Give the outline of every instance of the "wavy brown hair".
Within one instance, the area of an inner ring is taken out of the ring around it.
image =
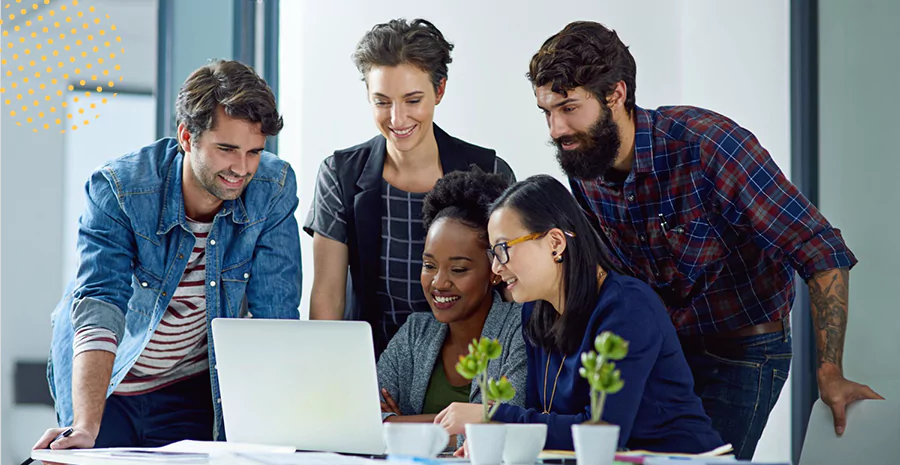
[[[194,71],[186,80],[179,91],[176,101],[176,124],[184,123],[189,133],[196,139],[204,132],[214,129],[216,124],[215,118],[217,107],[222,106],[226,114],[231,117],[261,124],[261,132],[268,136],[276,136],[283,127],[283,118],[278,114],[275,96],[265,81],[250,67],[237,61],[213,60],[208,64]]]
[[[359,42],[352,58],[364,81],[372,68],[378,66],[395,66],[410,64],[429,74],[433,85],[436,91],[442,80],[448,78],[448,65],[452,62],[451,53],[454,47],[432,23],[424,19],[415,19],[409,22],[403,18],[376,25],[367,32]]]
[[[547,39],[531,60],[527,77],[534,87],[541,87],[550,83],[553,91],[567,96],[567,91],[580,87],[584,87],[603,103],[619,81],[624,81],[627,89],[625,107],[630,113],[635,107],[635,86],[636,66],[633,56],[615,32],[596,22],[580,21],[568,24],[564,29]]]

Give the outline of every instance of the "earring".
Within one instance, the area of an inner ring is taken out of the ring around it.
[[[492,279],[492,281],[491,279],[492,285],[497,285],[500,283],[501,279],[500,277],[495,275]]]
[[[563,263],[564,259],[562,254],[560,254],[554,261],[557,263]]]
[[[557,255],[557,252],[556,251],[552,251],[552,255],[555,256]]]

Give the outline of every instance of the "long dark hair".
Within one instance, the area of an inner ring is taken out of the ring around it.
[[[525,325],[525,336],[534,344],[543,347],[546,351],[557,350],[570,354],[577,350],[584,336],[584,332],[599,297],[597,270],[599,264],[605,271],[618,271],[606,254],[605,247],[574,198],[561,182],[548,175],[536,175],[513,185],[492,205],[491,213],[501,208],[509,208],[519,213],[523,226],[531,232],[546,232],[554,228],[573,233],[575,237],[568,237],[564,257],[561,295],[564,300],[564,312],[561,316],[547,301],[537,301],[531,317]]]

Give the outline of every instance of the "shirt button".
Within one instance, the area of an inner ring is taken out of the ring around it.
[[[220,404],[221,404],[221,398],[217,398],[217,403]]]
[[[141,286],[145,288],[148,287],[148,283],[146,282],[141,282]]]
[[[185,258],[184,257],[183,254],[179,254],[178,258],[181,259]]]
[[[249,279],[250,275],[249,273],[244,273],[243,277],[245,278],[243,279]]]
[[[167,292],[163,291],[165,292],[162,292],[162,296],[165,297],[167,296]]]
[[[628,201],[633,202],[635,200],[635,196],[632,194],[627,197]]]
[[[216,281],[212,280],[214,281],[210,281],[209,285],[212,287],[215,287],[216,285]]]
[[[640,241],[642,242],[646,242],[647,239],[645,235],[641,234],[639,237]]]
[[[216,243],[217,242],[213,239],[209,241],[209,244],[214,246]]]

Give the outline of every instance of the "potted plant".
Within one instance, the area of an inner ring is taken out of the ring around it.
[[[610,465],[613,461],[619,438],[619,426],[607,424],[601,419],[607,395],[619,392],[624,386],[620,371],[616,369],[614,361],[622,360],[628,353],[628,342],[611,332],[605,331],[596,337],[594,344],[596,351],[583,352],[581,357],[582,365],[578,372],[590,385],[591,420],[580,425],[573,425],[572,431],[578,465]]]
[[[474,340],[468,345],[469,353],[460,357],[456,367],[457,372],[465,378],[476,382],[480,389],[482,394],[483,415],[481,424],[469,424],[465,425],[467,440],[468,455],[473,465],[496,465],[501,462],[506,432],[505,425],[491,424],[490,422],[500,403],[511,400],[515,395],[515,389],[505,376],[496,381],[487,375],[488,362],[500,357],[502,353],[502,347],[498,340],[492,340],[484,337],[479,340]]]

